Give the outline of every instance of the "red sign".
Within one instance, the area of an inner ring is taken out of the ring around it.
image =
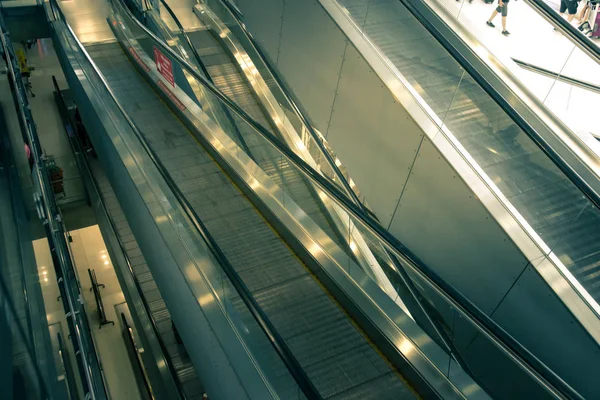
[[[174,76],[173,72],[172,63],[170,59],[161,52],[154,46],[154,56],[157,69],[162,76],[175,88]]]
[[[184,111],[186,108],[185,106],[176,96],[163,82],[159,80],[157,84],[161,89],[180,110]]]
[[[147,72],[151,71],[150,70],[150,69],[143,61],[139,56],[133,47],[129,47],[129,50],[132,55],[138,64]]]

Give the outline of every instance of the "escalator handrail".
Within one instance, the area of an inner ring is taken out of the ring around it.
[[[196,62],[201,69],[203,74],[205,75],[210,82],[214,84],[214,82],[209,72],[188,35],[178,18],[171,8],[165,0],[159,0],[163,5],[177,26],[180,33],[184,38],[189,49],[190,48]],[[241,146],[243,147],[245,152],[253,158],[250,150],[229,112],[222,104],[219,104],[232,128],[236,131],[236,135],[240,141]],[[150,11],[151,9],[145,10]]]
[[[600,64],[600,47],[593,42],[574,26],[564,18],[557,14],[555,10],[550,7],[544,0],[525,0],[529,5],[545,19],[560,30],[561,34],[566,37],[574,44],[589,56],[597,63]]]
[[[119,235],[115,224],[106,207],[104,198],[99,188],[99,184],[92,172],[87,159],[82,150],[81,144],[75,134],[74,140],[79,148],[72,147],[73,152],[80,152],[83,162],[77,161],[79,157],[75,157],[79,168],[84,168],[90,178],[89,182],[99,198],[99,204],[109,224],[110,229],[116,239],[118,245],[127,266],[127,271],[134,284],[142,303],[144,309],[148,317],[151,327],[163,354],[163,358],[174,380],[180,399],[184,400],[187,398],[183,391],[183,386],[176,371],[168,352],[167,347],[163,340],[155,320],[151,312],[151,308],[145,297],[140,283],[135,274],[129,257],[126,252],[123,242]],[[57,92],[72,127],[76,129],[68,113],[66,103],[54,76],[53,81],[56,92]]]
[[[41,200],[38,204],[38,212],[43,213],[43,224],[46,231],[53,261],[60,265],[55,266],[58,285],[63,302],[63,307],[67,308],[70,318],[67,319],[71,334],[75,336],[73,345],[78,349],[81,380],[92,399],[96,399],[98,395],[106,397],[107,389],[100,365],[99,357],[96,351],[91,331],[88,326],[84,309],[80,309],[76,305],[80,300],[80,296],[75,298],[73,292],[67,288],[68,275],[77,276],[68,247],[65,234],[52,188],[36,128],[20,73],[16,66],[11,42],[7,36],[3,20],[0,13],[0,44],[6,58],[7,74],[14,88],[13,95],[16,105],[20,125],[24,136],[29,144],[32,156],[34,160],[33,174],[37,183]],[[94,376],[93,369],[99,373],[99,383]]]
[[[252,46],[252,48],[256,53],[272,77],[294,113],[298,117],[305,128],[314,141],[325,158],[329,166],[334,172],[336,176],[342,184],[345,191],[352,201],[360,208],[364,211],[370,213],[366,207],[359,199],[357,195],[329,152],[324,145],[320,136],[316,132],[313,126],[308,119],[307,114],[298,104],[277,71],[275,69],[268,60],[265,54],[240,18],[240,10],[228,0],[219,0],[222,5],[228,10],[233,17],[235,22],[242,31]]]
[[[464,35],[473,35],[462,26],[465,32],[455,32],[449,25],[444,15],[439,15],[425,0],[398,0],[416,19],[443,47],[475,81],[500,107],[534,143],[582,193],[596,208],[600,209],[600,179],[599,172],[590,162],[600,162],[600,157],[577,137],[562,121],[556,119],[551,112],[544,110],[544,114],[556,124],[559,130],[571,137],[577,145],[578,149],[587,156],[582,158],[574,151],[573,156],[579,160],[584,170],[592,174],[593,185],[584,178],[561,154],[559,150],[555,149],[527,118],[520,113],[506,96],[495,87],[478,68],[481,68],[470,60],[471,55],[483,63],[484,67],[491,69],[470,44],[466,43]],[[464,47],[460,49],[453,43],[457,42],[447,37],[436,24],[446,27]],[[526,99],[542,108],[546,108],[533,94],[529,94]],[[584,302],[589,304],[587,297],[578,289],[574,289]],[[557,137],[567,150],[572,151],[568,144],[563,138]],[[542,125],[552,130],[545,121],[540,121]],[[531,115],[535,116],[534,110],[528,105],[524,105],[531,110]],[[515,85],[522,85],[515,77],[513,81]],[[471,53],[466,55],[462,53],[463,49]],[[490,71],[495,75],[498,71]],[[594,308],[590,305],[594,312],[598,316]],[[442,10],[447,11],[444,7],[440,6]],[[514,90],[507,86],[508,91]],[[451,16],[452,20],[456,21],[455,17]],[[552,135],[558,136],[553,131]]]
[[[155,166],[175,196],[178,202],[206,244],[210,252],[215,258],[220,266],[226,274],[246,306],[265,334],[270,343],[284,363],[302,391],[308,399],[323,399],[318,391],[300,364],[264,312],[260,307],[217,243],[172,178],[137,126],[127,113],[108,84],[105,78],[73,31],[56,0],[50,0],[51,5],[58,12],[61,19],[82,53],[92,67],[121,114],[139,141],[151,161]],[[121,0],[117,0],[121,8],[132,18],[139,23]],[[167,47],[170,53],[177,54],[167,45],[152,34],[157,41]],[[190,70],[197,76],[201,76],[197,71],[190,66]],[[144,30],[149,32],[145,26],[140,23]]]
[[[228,0],[219,0],[234,18],[235,22],[243,32],[262,62],[276,82],[282,93],[303,125],[317,144],[329,165],[343,185],[347,194],[349,194],[352,201],[365,212],[371,213],[358,198],[358,197],[325,147],[304,113],[293,99],[292,95],[255,41],[255,40],[240,19],[240,13],[236,6]],[[469,371],[469,367],[463,360],[453,344],[434,317],[430,314],[418,295],[413,281],[397,262],[394,256],[388,254],[390,259],[415,302],[441,340],[444,347],[455,360],[465,371]],[[203,62],[185,29],[175,14],[165,0],[160,0],[163,5],[172,18],[191,49],[198,64],[210,82],[214,83]],[[233,122],[228,110],[224,108],[229,118]]]
[[[526,370],[529,375],[545,387],[551,387],[568,398],[583,399],[578,393],[552,370],[516,340],[454,287],[446,282],[397,239],[381,226],[379,222],[349,200],[342,191],[316,171],[259,123],[254,120],[240,107],[200,74],[178,54],[133,16],[129,10],[122,6],[130,19],[151,38],[154,44],[161,48],[167,55],[179,63],[207,89],[224,103],[237,115],[255,130],[308,179],[322,190],[345,211],[358,221],[387,248],[425,281],[441,296],[466,318],[485,336]]]

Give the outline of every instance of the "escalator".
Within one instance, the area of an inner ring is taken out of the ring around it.
[[[365,101],[351,98],[364,95],[349,83],[357,79],[356,87],[371,95],[379,94],[377,85],[387,85],[395,97],[394,102],[416,95],[420,106],[430,117],[421,126],[436,125],[436,129],[414,150],[418,158],[422,143],[439,141],[442,155],[448,159],[454,180],[465,168],[451,164],[457,159],[464,159],[470,170],[462,180],[481,183],[487,189],[468,193],[468,198],[480,200],[492,211],[499,202],[504,210],[494,216],[506,235],[496,243],[480,241],[493,250],[505,249],[505,242],[513,240],[524,255],[535,247],[541,257],[527,259],[531,266],[523,268],[493,260],[483,269],[480,262],[489,255],[477,246],[479,232],[487,232],[487,222],[472,225],[478,234],[459,232],[469,228],[452,225],[460,238],[470,238],[450,249],[443,233],[455,235],[452,228],[427,235],[414,234],[422,225],[433,226],[450,216],[426,209],[445,209],[443,192],[438,203],[425,201],[423,208],[395,199],[398,208],[405,207],[404,217],[390,222],[388,229],[426,260],[444,277],[505,324],[505,328],[582,390],[592,397],[598,388],[586,385],[584,375],[565,368],[562,363],[568,351],[559,357],[550,350],[576,335],[581,346],[571,354],[587,358],[586,364],[597,365],[599,299],[600,295],[600,222],[597,144],[574,138],[565,125],[549,116],[543,105],[527,103],[530,98],[508,84],[501,91],[495,84],[503,75],[493,76],[495,63],[488,61],[476,45],[468,55],[446,31],[439,30],[439,21],[425,21],[420,8],[405,6],[410,1],[324,0],[312,4],[275,7],[269,2],[237,1],[244,14],[238,17],[230,2],[207,0],[193,10],[202,21],[199,10],[226,9],[218,12],[226,27],[211,27],[213,35],[226,43],[230,31],[243,32],[246,24],[256,31],[257,42],[272,50],[270,54],[286,77],[295,83],[294,90],[302,92],[311,112],[320,116],[323,108],[331,107],[329,139],[353,172],[367,176],[362,147],[367,140],[354,139],[363,136],[377,136],[366,145],[387,143],[392,136],[410,147],[420,131],[400,131],[388,124],[388,131],[377,131],[381,121],[364,116],[366,110],[391,119],[391,113],[379,113]],[[382,174],[398,172],[403,181],[402,169],[413,170],[416,158],[369,170],[371,180]],[[339,86],[326,84],[337,92],[330,104],[315,97],[329,97],[329,92],[313,87],[324,75],[337,77]],[[367,46],[375,49],[365,57],[367,66],[355,62],[357,51],[332,34],[336,29],[361,52]],[[469,212],[465,195],[462,205],[448,208],[463,214],[451,217],[455,221],[473,221],[477,214]],[[539,326],[556,333],[548,342],[537,340],[543,330],[523,328],[532,318],[539,318]],[[192,39],[203,60],[209,60],[205,40]],[[460,185],[436,183],[435,187],[453,194],[461,190]],[[374,59],[382,64],[379,82],[371,79]],[[345,59],[338,70],[331,66],[339,61],[323,54],[328,51]],[[479,278],[495,293],[483,293],[475,283]],[[396,94],[393,88],[406,84],[414,92]],[[320,16],[323,9],[332,17],[334,29]],[[373,104],[389,104],[388,96],[373,98]],[[431,190],[430,183],[417,182],[417,191]],[[327,35],[322,46],[312,46],[319,34]],[[383,187],[371,196],[394,196]],[[273,19],[282,21],[280,29],[266,27]],[[407,219],[410,213],[425,216],[426,220]],[[454,268],[448,268],[447,258],[457,258]],[[405,81],[391,77],[397,70]],[[476,57],[481,57],[484,62],[468,64]],[[446,257],[429,256],[447,251]],[[412,171],[400,193],[401,198],[407,185]],[[255,10],[269,8],[267,15]],[[494,281],[500,274],[504,283]],[[368,179],[357,183],[368,186]],[[352,117],[356,111],[363,119]],[[337,148],[353,150],[344,153]],[[193,30],[190,39],[199,33]]]
[[[269,127],[277,135],[277,129],[266,115],[253,92],[248,86],[245,79],[226,51],[209,30],[197,30],[189,34],[190,39],[215,86],[234,101],[256,121],[265,127]],[[269,158],[267,153],[262,153],[260,149],[248,144],[248,149],[253,158],[272,179],[279,185],[285,182],[286,188],[293,192],[292,196],[301,208],[334,240],[341,246],[346,246],[345,242],[336,229],[335,224],[330,220],[327,212],[317,195],[299,175],[289,168],[282,168],[281,162]],[[240,135],[249,136],[243,129],[249,129],[244,124],[236,124]]]
[[[600,301],[600,231],[596,228],[600,223],[600,211],[594,203],[594,197],[582,190],[551,156],[520,128],[517,122],[484,89],[416,18],[401,2],[394,0],[378,2],[339,0],[340,4],[415,89],[435,115],[443,119],[444,126],[449,129],[507,199],[517,210],[596,302]],[[268,126],[247,85],[247,81],[239,72],[240,66],[232,63],[231,58],[208,31],[194,29],[188,35],[217,85],[264,126]]]
[[[376,350],[360,330],[354,326],[340,307],[319,284],[293,252],[255,209],[252,204],[229,180],[226,174],[198,144],[190,133],[163,104],[157,94],[148,86],[131,65],[118,43],[88,45],[87,50],[106,78],[111,88],[126,107],[127,112],[144,133],[170,174],[214,237],[259,304],[297,358],[324,398],[358,396],[362,398],[414,398],[413,394],[397,373]]]
[[[586,195],[556,164],[543,148],[538,146],[497,103],[440,43],[409,11],[402,3],[392,0],[384,1],[372,6],[367,13],[361,3],[340,0],[340,4],[346,5],[352,19],[364,21],[363,29],[398,69],[437,115],[443,118],[445,126],[456,136],[460,143],[541,238],[560,259],[577,280],[596,301],[600,301],[600,229],[600,210]]]
[[[161,17],[151,13],[147,18],[156,18],[155,23],[166,42],[174,43],[179,42],[181,47],[170,45],[185,56],[194,56],[191,62],[223,93],[238,105],[255,121],[281,139],[285,140],[279,121],[264,108],[256,94],[249,85],[248,81],[224,45],[215,37],[214,33],[193,16],[186,18],[187,24],[192,24],[195,28],[187,32],[167,2],[161,2],[161,6],[165,8]],[[328,209],[312,186],[298,173],[280,164],[285,161],[274,159],[267,150],[262,149],[257,144],[247,143],[245,138],[253,136],[253,129],[222,107],[212,105],[218,111],[212,116],[224,126],[235,133],[234,139],[274,182],[285,187],[291,193],[294,200],[311,219],[317,223],[321,229],[351,256],[355,256],[348,246],[348,239],[344,233],[340,231],[339,224],[332,209]],[[202,107],[202,100],[197,103]],[[167,38],[174,38],[170,42]]]
[[[186,399],[201,399],[204,392],[203,388],[184,346],[177,342],[173,328],[169,312],[151,273],[117,198],[108,180],[101,167],[95,159],[88,159],[88,164],[97,189],[110,219],[122,244],[125,255],[128,259],[133,273],[138,283],[145,301],[148,306],[150,316],[164,346],[171,365],[176,375],[177,383]]]
[[[105,184],[100,185],[136,275],[164,341],[169,341],[168,311],[177,323],[198,373],[213,369],[218,380],[227,373],[199,358],[199,346],[216,347],[209,337],[199,336],[199,320],[217,304],[232,324],[239,318],[244,329],[232,332],[246,349],[226,360],[241,378],[253,376],[251,370],[242,368],[244,354],[260,355],[260,362],[250,357],[254,368],[265,375],[251,382],[251,387],[274,377],[262,371],[263,365],[275,373],[272,394],[282,398],[302,398],[301,388],[307,398],[411,398],[430,395],[452,398],[470,395],[488,397],[458,366],[464,362],[458,354],[449,355],[404,313],[398,313],[398,305],[358,268],[350,236],[344,238],[328,210],[326,199],[330,196],[347,214],[351,226],[373,226],[374,221],[364,222],[353,210],[322,176],[306,167],[290,150],[275,146],[276,151],[268,151],[271,135],[251,124],[242,112],[230,118],[231,139],[215,144],[207,118],[159,69],[152,69],[150,54],[164,51],[190,73],[191,68],[149,33],[136,27],[130,14],[116,2],[119,10],[108,19],[119,41],[109,40],[76,44],[83,56],[66,52],[61,61],[82,107],[83,116],[94,120],[86,101],[116,124],[114,109],[99,94],[107,92],[135,136],[115,136],[105,127],[104,136],[91,137],[118,196],[122,211]],[[560,398],[563,382],[546,372],[545,366],[522,359],[523,349],[508,336],[501,339],[478,321],[486,318],[464,309],[443,290],[437,300],[471,327],[468,333],[481,332],[480,344],[502,350],[491,357],[508,358],[510,366],[503,372],[520,380],[519,389],[532,394]],[[213,80],[261,121],[267,120],[235,68],[208,32],[199,30],[193,39]],[[263,184],[270,189],[280,206],[303,223],[299,237],[318,233],[321,237],[305,244],[315,247],[302,249],[302,239],[291,239],[292,227],[259,194]],[[174,265],[152,251],[163,239],[143,233],[148,220],[157,226],[173,227],[179,246],[169,243],[169,251],[182,265]],[[181,223],[170,207],[164,215],[151,210],[169,206],[170,197],[152,197],[154,182],[165,182],[193,224]],[[212,278],[210,256],[190,261],[177,257],[177,251],[191,255],[190,243],[183,234],[206,241],[220,271]],[[66,28],[56,28],[56,42],[68,49],[75,37],[56,3],[51,5],[57,27],[64,20]],[[420,277],[420,289],[438,287],[418,271],[419,267],[394,244],[388,248]],[[255,175],[242,179],[226,153],[219,153],[223,146],[237,155]],[[187,363],[178,368],[179,381],[186,370],[193,398],[201,385]],[[216,297],[187,289],[199,287],[202,279],[215,286]],[[144,165],[144,160],[133,153],[138,143],[147,153],[153,164]],[[237,347],[230,336],[216,336],[224,349]],[[117,171],[136,174],[143,170],[140,176],[131,175],[131,184],[114,177]],[[206,382],[214,389],[226,390],[237,382]],[[479,378],[498,382],[488,371],[491,365],[483,365]],[[86,92],[85,84],[95,79],[103,85]],[[374,242],[390,243],[376,227]],[[133,206],[150,210],[144,222]],[[171,361],[186,354],[167,352]],[[130,153],[121,153],[113,149],[123,144]],[[448,325],[449,336],[462,334]],[[415,336],[403,336],[402,327]],[[142,260],[140,246],[151,271]],[[477,363],[477,354],[466,355]],[[125,228],[125,214],[131,228]],[[230,303],[236,313],[228,313]],[[199,265],[204,271],[195,276]],[[155,167],[161,177],[152,174]]]

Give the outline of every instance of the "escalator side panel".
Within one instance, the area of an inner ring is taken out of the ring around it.
[[[119,95],[128,100],[125,104],[127,112],[134,120],[166,165],[171,165],[169,172],[177,185],[186,192],[187,197],[195,211],[211,233],[232,264],[252,289],[252,294],[288,344],[295,335],[316,328],[317,315],[322,315],[323,320],[338,321],[331,326],[330,334],[344,336],[346,317],[312,277],[306,271],[287,246],[265,223],[263,219],[241,192],[228,181],[223,172],[208,155],[198,145],[178,120],[163,107],[159,109],[160,99],[132,68],[125,69],[114,54],[110,58],[92,55]],[[348,349],[329,360],[325,354],[314,354],[302,363],[309,376],[323,378],[314,382],[322,394],[335,395],[356,390],[367,382],[348,379],[349,376],[368,376],[374,379],[391,373],[392,369],[384,362],[377,364],[344,363],[353,356],[353,349]],[[360,334],[361,344],[353,348],[381,360],[379,356]],[[188,157],[194,157],[194,167],[179,169],[177,163],[184,150]],[[276,274],[263,274],[263,265],[278,264],[279,269]],[[317,372],[322,365],[329,365],[330,375],[322,376]],[[269,294],[274,291],[279,294],[274,305]],[[373,387],[372,395],[377,396],[377,388]],[[119,74],[111,79],[111,75],[118,70]],[[180,155],[177,160],[173,155]]]
[[[123,244],[126,254],[130,261],[132,270],[140,285],[144,296],[149,306],[153,319],[166,346],[168,354],[164,355],[169,357],[176,371],[186,397],[190,399],[201,399],[204,390],[199,380],[188,354],[183,346],[177,343],[171,324],[171,317],[142,253],[116,196],[107,178],[95,160],[90,160],[90,165],[107,210],[117,230],[117,234]]]
[[[393,233],[451,284],[491,315],[496,308],[506,306],[503,300],[510,290],[527,282],[519,278],[530,262],[534,267],[545,261],[542,253],[525,230],[514,224],[514,219],[471,169],[450,142],[446,142],[432,123],[429,131],[424,131],[423,112],[415,103],[411,108],[394,97],[386,86],[386,78],[396,79],[390,75],[378,77],[383,69],[374,69],[384,63],[373,53],[368,53],[353,35],[349,38],[318,3],[286,2],[275,0],[241,0],[235,3],[243,10],[245,22],[260,43],[267,42],[266,48],[289,85],[333,147],[380,219],[387,226],[395,216],[397,224]],[[569,376],[573,384],[583,393],[589,370],[582,365],[566,367],[562,360],[572,358],[585,359],[588,366],[600,363],[597,343],[581,324],[597,320],[591,311],[573,291],[569,308],[547,298],[558,299],[557,295],[545,281],[555,281],[569,293],[570,286],[560,274],[548,277],[532,274],[538,289],[521,300],[528,304],[544,304],[548,311],[542,315],[530,315],[538,324],[527,324],[528,331],[511,319],[500,321],[506,330],[520,334],[518,339],[529,344],[532,351],[561,375]],[[441,46],[432,45],[429,61],[444,60]],[[405,65],[412,67],[422,61],[419,56],[407,50]],[[514,148],[515,155],[536,156],[535,150],[525,145],[523,149]],[[456,115],[465,118],[473,115],[473,108],[466,106]],[[278,30],[270,26],[267,16],[283,23]],[[410,45],[410,50],[429,44],[424,40]],[[569,333],[559,337],[547,332],[563,332],[567,328]],[[578,323],[571,324],[573,312],[578,313]],[[415,84],[414,90],[421,96],[425,91]],[[576,349],[571,344],[571,337],[577,337]],[[432,74],[430,82],[433,86],[438,82]],[[464,104],[466,98],[460,97],[457,104]],[[448,72],[456,76],[457,70],[450,68]],[[411,95],[406,89],[403,95],[409,99]],[[440,70],[448,64],[440,61]],[[506,123],[494,114],[498,123]],[[590,397],[597,397],[599,393],[591,392]],[[266,17],[261,11],[269,7]],[[477,90],[471,96],[482,96]],[[524,313],[533,311],[519,308]],[[415,233],[421,234],[418,242]],[[436,138],[433,142],[427,136]]]
[[[95,76],[90,64],[80,65],[71,50],[72,43],[68,33],[63,26],[58,25],[53,29],[55,46],[62,67],[92,141],[113,188],[127,216],[128,221],[140,245],[149,266],[158,266],[152,270],[162,273],[155,280],[168,283],[159,288],[166,302],[168,298],[176,299],[176,307],[168,308],[180,329],[180,335],[192,345],[186,345],[194,364],[206,383],[206,389],[217,398],[221,395],[225,398],[248,398],[247,393],[232,367],[228,354],[222,346],[222,341],[230,340],[228,345],[231,349],[240,348],[239,343],[232,340],[232,331],[223,330],[228,328],[222,325],[221,335],[218,339],[207,318],[219,318],[217,314],[211,310],[205,310],[205,314],[199,311],[198,303],[195,295],[188,296],[188,286],[179,273],[168,273],[179,269],[177,257],[185,257],[186,251],[180,248],[171,254],[172,245],[165,242],[166,238],[174,238],[178,235],[174,232],[164,238],[161,232],[167,232],[168,227],[156,225],[152,210],[147,206],[130,174],[131,172],[118,155],[119,133],[124,127],[115,123],[111,117],[120,114],[113,106],[108,106],[109,100],[94,89],[102,87],[100,82],[87,79]],[[240,349],[236,358],[244,363],[244,350]],[[189,337],[193,338],[202,337],[203,341],[190,341]],[[129,164],[134,173],[140,174]],[[255,387],[259,386],[257,381]]]

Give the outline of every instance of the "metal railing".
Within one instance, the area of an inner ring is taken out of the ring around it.
[[[68,23],[56,0],[49,0],[55,16],[63,22],[82,53],[88,61],[103,84],[107,92],[132,130],[152,162],[156,167],[175,196],[178,202],[217,261],[230,280],[252,315],[266,335],[270,343],[284,363],[304,394],[310,399],[321,399],[320,394],[306,374],[300,364],[260,307],[219,246],[181,191],[176,185],[155,152],[151,149],[139,128],[128,115],[105,79]],[[119,6],[133,18],[126,5],[120,2]],[[169,46],[156,39],[171,52],[174,52]],[[194,75],[200,75],[194,68],[193,70]]]
[[[411,274],[416,275],[449,304],[454,308],[485,337],[507,355],[541,386],[557,397],[577,399],[583,398],[575,390],[504,330],[494,321],[452,286],[442,279],[396,238],[383,228],[380,223],[351,201],[346,194],[319,173],[309,166],[306,162],[260,124],[204,77],[191,65],[133,16],[125,7],[121,5],[128,18],[150,38],[153,43],[179,64],[235,114],[257,132],[291,164],[296,168],[312,183],[318,187],[358,223],[371,234],[405,266]]]
[[[45,163],[45,158],[42,151],[33,117],[29,105],[26,92],[11,42],[2,24],[0,28],[0,39],[3,51],[7,61],[8,74],[22,132],[30,148],[34,163],[32,171],[32,175],[37,188],[37,210],[45,228],[60,292],[75,353],[84,390],[91,399],[98,399],[107,398],[107,391],[101,370],[99,358],[97,354],[83,305],[80,301],[82,297],[80,292],[75,269],[71,261],[65,234]]]
[[[119,235],[115,224],[106,206],[105,201],[96,179],[82,150],[81,144],[75,135],[72,149],[75,155],[76,160],[83,176],[84,171],[89,178],[89,182],[99,200],[100,206],[108,222],[109,228],[114,235],[120,252],[123,256],[127,267],[127,273],[134,283],[137,292],[141,301],[154,335],[156,338],[163,355],[163,359],[173,378],[180,399],[186,399],[182,384],[168,352],[167,347],[161,335],[155,320],[154,320],[149,303],[144,295],[142,287],[134,272],[130,259],[126,252],[125,247]],[[76,129],[68,114],[68,110],[61,91],[55,79],[53,79],[56,92],[57,92],[62,106],[65,112],[73,129]],[[76,157],[79,153],[80,157]]]

